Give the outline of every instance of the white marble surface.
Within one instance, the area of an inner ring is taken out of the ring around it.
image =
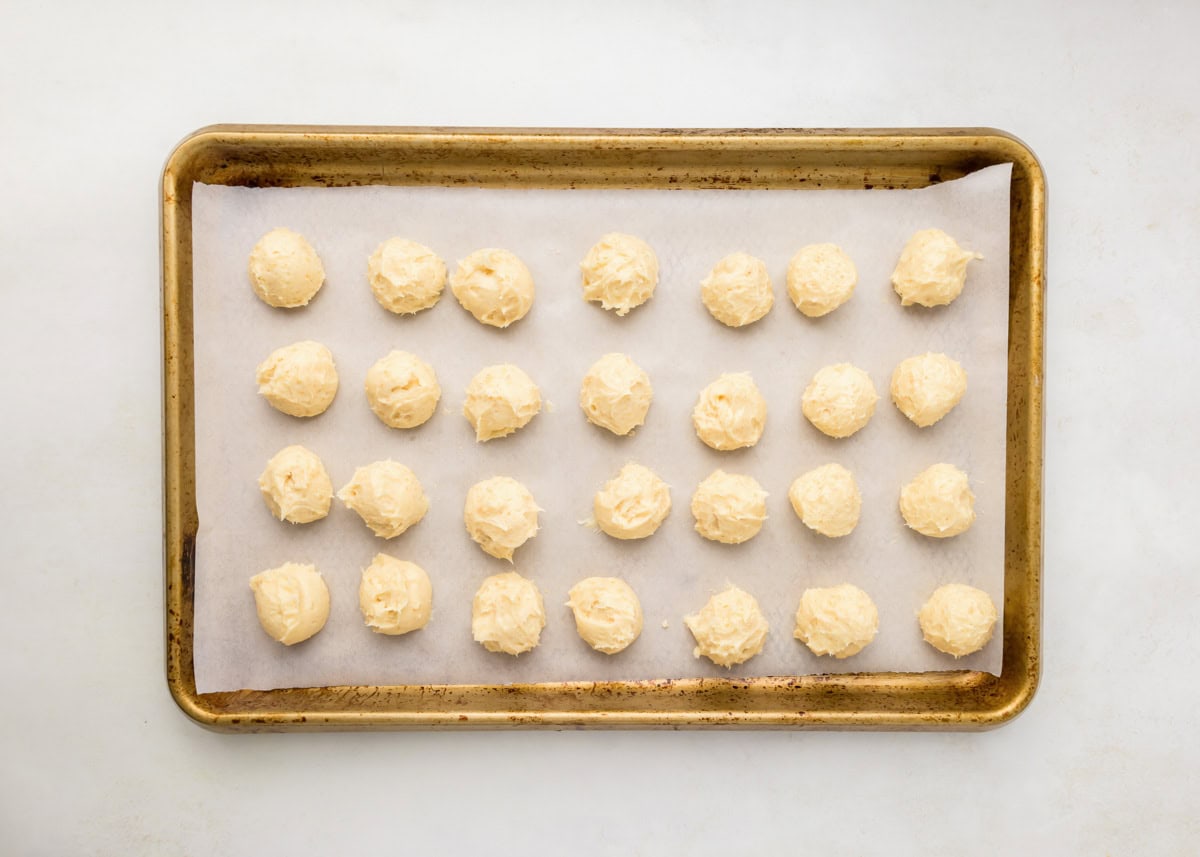
[[[6,6],[0,31],[0,418],[4,483],[0,496],[0,852],[7,854],[208,854],[335,853],[348,847],[440,853],[873,853],[1189,854],[1198,842],[1197,602],[1200,592],[1197,341],[1200,216],[1197,170],[1200,5],[1147,3],[1048,9],[1037,3],[987,3],[973,20],[962,3],[849,4],[611,4],[569,10],[564,4],[281,3],[144,3],[116,9],[93,4]],[[215,122],[669,126],[1000,126],[1022,136],[1040,155],[1050,179],[1045,546],[1045,674],[1037,700],[1016,723],[984,735],[745,733],[488,733],[229,737],[207,733],[183,718],[166,694],[162,665],[157,177],[165,153],[193,127]]]

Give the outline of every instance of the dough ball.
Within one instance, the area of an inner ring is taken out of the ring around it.
[[[970,488],[967,474],[951,464],[939,463],[928,468],[903,487],[900,498],[900,510],[908,526],[921,534],[935,538],[949,538],[965,532],[975,520],[974,496]]]
[[[594,650],[611,655],[622,651],[637,639],[643,629],[643,616],[639,600],[631,587],[620,578],[590,577],[579,582],[570,590],[567,605],[573,611],[578,635]]]
[[[769,628],[768,624],[755,598],[737,587],[731,586],[723,592],[713,596],[698,613],[684,617],[684,622],[695,638],[696,644],[693,653],[697,658],[703,655],[717,665],[728,668],[743,663],[762,651]]]
[[[359,605],[366,625],[376,632],[387,635],[401,635],[425,627],[429,620],[432,607],[432,588],[428,573],[418,565],[380,553],[376,555],[370,565],[363,570],[359,590]]]
[[[834,587],[809,589],[803,593],[796,615],[794,637],[804,642],[813,653],[819,656],[828,655],[841,659],[857,654],[873,640],[878,630],[879,619],[877,608],[866,592],[850,584],[842,584]]]
[[[270,306],[282,308],[293,308],[307,305],[323,285],[325,274],[321,260],[313,247],[302,235],[285,228],[277,228],[264,235],[253,248],[249,258],[248,271],[252,286],[257,296]]]
[[[753,446],[760,440],[764,429],[767,409],[765,400],[749,373],[727,373],[720,376],[703,390],[693,411],[693,424],[697,435],[705,444],[714,449],[724,451]]]
[[[494,477],[475,484],[468,490],[464,508],[464,521],[468,534],[488,555],[511,561],[514,551],[537,534],[539,508],[529,490],[517,480],[507,477]]]
[[[605,533],[617,539],[628,540],[646,538],[655,532],[669,513],[671,505],[669,486],[646,466],[631,462],[625,465],[614,478],[607,482],[594,497],[593,511],[597,526]]]
[[[403,351],[392,351],[373,365],[366,374],[365,389],[369,405],[378,418],[392,428],[408,429],[424,424],[435,412],[442,393],[434,369],[413,354]]]
[[[788,496],[795,513],[807,527],[827,537],[842,537],[852,532],[859,521],[862,499],[853,474],[840,464],[830,463],[810,471],[797,478],[790,487]]]
[[[327,517],[332,499],[332,483],[323,463],[315,453],[300,445],[291,445],[277,452],[268,462],[258,481],[263,498],[272,515],[283,521],[298,524],[308,523]]]
[[[296,417],[311,417],[323,413],[331,404],[338,389],[338,377],[331,352],[323,345],[314,341],[301,341],[275,350],[257,367],[256,380],[259,386],[258,391],[275,410]]]
[[[952,237],[939,229],[925,229],[914,234],[905,246],[892,276],[892,284],[904,307],[915,303],[928,307],[947,305],[960,295],[964,286],[968,262],[983,258],[981,254],[963,250]]]
[[[704,305],[716,319],[727,326],[740,327],[754,322],[765,316],[773,307],[774,297],[771,283],[765,262],[744,252],[734,252],[720,260],[701,284],[701,295]]]
[[[979,651],[991,640],[998,617],[997,608],[988,594],[981,590],[964,584],[949,584],[938,588],[920,610],[918,616],[924,639],[939,651],[959,657]]]
[[[643,425],[653,397],[653,391],[648,374],[625,354],[611,353],[605,355],[592,365],[583,379],[580,391],[580,406],[590,422],[621,436],[628,435],[634,428]]]
[[[380,244],[368,260],[368,280],[375,297],[381,306],[395,314],[413,314],[436,305],[443,291],[447,277],[446,263],[429,248],[411,240],[395,237]]]
[[[514,254],[506,250],[490,248],[475,251],[458,263],[457,269],[451,278],[451,289],[460,304],[481,323],[499,328],[505,328],[524,317],[532,306],[535,294],[533,277],[526,265]]]
[[[820,317],[832,312],[851,298],[857,283],[857,272],[854,263],[838,245],[831,243],[820,243],[802,247],[790,260],[787,273],[788,293],[796,307],[807,317]]]
[[[879,397],[871,380],[866,372],[848,363],[843,363],[824,367],[816,373],[803,394],[802,413],[819,430],[830,437],[843,438],[851,436],[866,425],[872,417]]]
[[[585,301],[600,303],[604,310],[615,310],[619,317],[651,299],[659,277],[658,259],[650,246],[635,236],[619,233],[610,233],[603,236],[588,252],[581,263],[583,294]]]
[[[346,507],[356,512],[376,535],[386,539],[397,537],[422,519],[428,510],[429,502],[416,475],[407,467],[393,460],[381,460],[356,469],[351,480],[336,494]]]
[[[476,441],[484,441],[509,435],[528,424],[541,410],[541,398],[539,388],[525,372],[513,364],[501,364],[487,367],[476,374],[467,387],[463,413],[476,431]]]
[[[323,628],[328,618],[330,606],[329,592],[326,584],[314,565],[287,563],[279,567],[264,571],[250,578],[250,587],[254,593],[257,615],[262,628],[271,638],[288,646],[307,640]]]
[[[545,611],[542,595],[534,583],[513,571],[486,578],[474,596],[472,614],[472,631],[474,640],[482,644],[488,651],[517,655],[531,650],[538,645],[541,632],[545,626]]]
[[[901,362],[894,371],[891,381],[891,396],[898,409],[919,427],[927,427],[939,421],[957,405],[965,393],[967,384],[967,374],[958,362],[944,354],[927,353],[920,356],[911,357]]]
[[[695,529],[703,538],[728,544],[739,544],[749,540],[759,533],[766,518],[766,492],[754,478],[746,475],[730,474],[718,469],[700,483],[692,497],[691,510],[695,520]]]

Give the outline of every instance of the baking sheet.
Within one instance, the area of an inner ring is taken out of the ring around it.
[[[195,185],[193,202],[197,532],[194,660],[197,691],[348,684],[489,683],[968,669],[1000,672],[1001,627],[985,651],[955,661],[923,644],[914,614],[936,585],[971,582],[1003,604],[1009,164],[928,189],[899,191],[486,190],[467,188],[242,188]],[[504,332],[479,325],[447,294],[435,308],[414,317],[394,317],[376,304],[365,281],[366,258],[380,241],[399,234],[432,246],[450,265],[480,246],[506,247],[524,258],[539,289],[530,316]],[[336,500],[329,518],[303,527],[280,523],[264,507],[255,482],[267,458],[290,443],[302,443],[321,455],[338,489],[359,465],[390,456],[413,466],[432,501],[426,520],[395,540],[380,540]],[[654,300],[621,319],[581,300],[577,262],[600,235],[613,229],[638,234],[658,250],[662,277]],[[248,577],[286,561],[315,562],[331,587],[332,609],[327,628],[305,644],[285,649],[258,628]],[[880,635],[863,653],[845,661],[816,657],[792,637],[792,617],[802,590],[845,581],[864,587],[880,607]],[[549,618],[539,648],[518,658],[487,653],[470,638],[470,599],[483,577],[514,568],[539,583]],[[937,224],[986,258],[973,264],[964,296],[945,309],[902,308],[889,285],[890,271],[911,232]],[[297,420],[276,412],[256,395],[254,368],[275,347],[311,337],[331,347],[343,382],[333,407],[315,420]],[[417,562],[428,570],[436,588],[433,618],[427,629],[395,639],[370,633],[356,608],[359,571],[380,551]],[[483,554],[462,529],[462,501],[471,483],[493,475],[510,475],[527,484],[543,508],[541,533],[517,552],[515,566]],[[323,258],[328,281],[309,308],[286,311],[269,308],[254,296],[245,277],[246,257],[259,235],[282,224],[306,234]],[[763,654],[728,671],[691,656],[693,642],[681,620],[731,581],[757,596],[772,627]],[[649,465],[672,486],[673,512],[651,539],[622,543],[582,526],[596,489],[630,459]],[[627,439],[588,425],[577,406],[578,384],[590,363],[607,351],[625,351],[649,372],[657,394],[646,425]],[[478,445],[460,411],[464,386],[480,367],[513,361],[533,375],[550,407],[515,436]],[[416,431],[389,430],[370,413],[361,384],[368,366],[395,347],[413,351],[435,366],[444,392],[438,415]],[[751,371],[769,403],[766,433],[752,450],[719,454],[695,439],[689,416],[699,390],[724,371]],[[647,621],[641,640],[615,658],[594,653],[579,640],[564,601],[574,581],[593,574],[622,576],[638,591]],[[935,542],[906,530],[897,510],[898,488],[924,467],[946,459],[970,472],[979,520],[963,537]],[[769,492],[769,519],[758,537],[741,546],[714,545],[694,533],[688,508],[693,487],[716,467],[754,475]],[[927,350],[946,351],[966,366],[971,386],[959,407],[935,427],[919,431],[891,405],[886,388],[896,362]],[[818,367],[845,360],[867,369],[882,397],[871,425],[848,440],[826,439],[800,415],[800,394]],[[736,249],[765,259],[776,286],[776,307],[765,319],[741,331],[717,324],[699,302],[699,283],[716,259]],[[865,499],[861,524],[850,537],[831,541],[808,531],[792,513],[785,492],[795,476],[830,460],[853,469]],[[855,298],[825,319],[808,320],[792,308],[783,284],[787,260],[802,244],[829,240],[842,245],[859,267]]]

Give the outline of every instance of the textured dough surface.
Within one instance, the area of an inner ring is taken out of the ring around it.
[[[459,303],[481,323],[498,328],[505,328],[524,317],[532,306],[535,295],[534,279],[522,260],[509,251],[492,247],[475,251],[459,262],[450,282],[452,291]]]
[[[603,532],[617,539],[628,540],[646,538],[655,532],[669,513],[671,505],[669,486],[649,468],[630,461],[599,490],[594,498],[593,511],[596,524]]]
[[[765,400],[749,373],[727,373],[721,375],[701,392],[692,414],[693,424],[697,435],[707,446],[720,451],[727,451],[755,445],[761,437],[765,427],[767,408]]]
[[[774,295],[767,267],[762,260],[743,252],[736,252],[721,258],[701,284],[701,294],[702,302],[715,319],[730,327],[742,327],[763,318],[773,307]]]
[[[908,526],[921,534],[935,538],[949,538],[965,532],[975,520],[974,503],[975,498],[970,488],[967,474],[950,463],[937,463],[919,474],[901,490],[900,510]]]
[[[278,308],[293,308],[307,305],[323,285],[325,274],[321,260],[312,245],[301,235],[289,229],[280,227],[268,232],[255,245],[249,257],[248,272],[252,287],[259,298],[269,305]]]
[[[567,605],[573,612],[578,634],[594,650],[610,655],[621,652],[637,639],[643,629],[643,612],[635,592],[624,580],[610,577],[588,577],[571,588]]]
[[[378,303],[390,312],[398,314],[414,314],[435,305],[441,297],[447,278],[447,270],[444,261],[428,247],[404,238],[394,237],[380,244],[368,259],[368,281]]]
[[[499,364],[486,367],[474,376],[467,387],[463,413],[475,430],[477,442],[506,436],[527,425],[540,411],[542,405],[540,391],[529,375],[513,364]]]
[[[836,463],[829,463],[807,472],[796,479],[789,489],[789,499],[796,514],[807,527],[825,536],[833,538],[845,536],[852,532],[858,524],[862,502],[861,494],[851,471]]]
[[[606,310],[614,310],[619,317],[651,299],[659,278],[658,260],[652,248],[641,239],[631,235],[620,233],[608,233],[592,246],[580,264],[584,301],[597,302]]]
[[[620,436],[628,435],[633,429],[643,425],[653,398],[653,390],[648,374],[627,355],[620,353],[610,353],[604,355],[590,367],[582,382],[580,392],[580,406],[589,421]]]
[[[332,404],[338,389],[338,377],[332,354],[327,347],[315,341],[305,340],[274,350],[256,369],[257,390],[273,408],[294,417],[311,417],[323,413]]]
[[[315,453],[300,445],[291,445],[280,450],[268,462],[257,482],[265,502],[272,515],[282,521],[298,524],[308,523],[327,517],[332,499],[332,485],[331,480],[321,460]]]
[[[731,585],[724,592],[714,595],[698,613],[686,616],[683,620],[695,639],[694,657],[704,656],[717,665],[728,668],[745,662],[762,651],[769,629],[768,624],[755,598],[737,587]]]
[[[357,513],[368,527],[378,536],[388,539],[398,536],[422,519],[428,510],[429,502],[418,479],[411,469],[398,462],[389,459],[379,461],[357,468],[351,479],[336,495],[346,507]]]
[[[518,481],[509,477],[494,477],[475,484],[468,491],[464,507],[464,521],[468,534],[488,555],[511,561],[514,551],[537,534],[539,509],[530,491]]]
[[[789,296],[799,311],[809,317],[821,317],[835,310],[851,298],[857,283],[857,270],[852,260],[838,245],[831,243],[820,243],[804,246],[790,260],[787,273],[787,285]]]
[[[695,531],[707,539],[727,544],[739,544],[749,540],[759,533],[766,518],[766,501],[767,493],[753,477],[740,474],[730,474],[718,469],[703,480],[696,489],[691,502],[691,510],[695,520]]]
[[[947,305],[957,298],[963,290],[969,261],[982,259],[982,255],[962,249],[953,238],[940,229],[932,228],[916,232],[905,245],[892,276],[892,283],[904,306],[918,304],[927,307]]]
[[[804,392],[802,400],[802,413],[820,431],[830,437],[839,438],[849,437],[864,427],[872,417],[879,397],[871,380],[865,371],[848,363],[828,365],[817,372]]]
[[[435,372],[430,365],[409,352],[396,350],[377,361],[366,373],[365,389],[369,405],[379,419],[392,428],[408,429],[421,425],[434,414],[441,395],[441,390]]]
[[[857,654],[873,640],[878,630],[879,618],[876,606],[865,591],[851,584],[842,584],[834,587],[808,589],[803,593],[795,618],[794,638],[803,641],[813,653],[819,656],[828,655],[841,659]]]
[[[288,646],[307,640],[323,628],[328,618],[330,607],[329,589],[314,565],[287,563],[281,566],[261,572],[250,578],[249,585],[254,594],[256,610],[261,627],[273,639]]]
[[[919,611],[918,620],[925,640],[939,651],[959,657],[979,651],[991,640],[998,617],[997,608],[988,594],[982,590],[963,584],[948,584],[937,589]]]
[[[926,427],[933,425],[949,413],[961,400],[967,388],[967,374],[959,363],[945,354],[937,353],[927,353],[903,360],[893,372],[890,387],[891,396],[897,408],[917,426]]]
[[[472,637],[490,652],[504,653],[516,656],[537,647],[545,622],[545,609],[542,595],[534,583],[513,571],[486,578],[474,596],[472,608]]]
[[[362,572],[359,590],[359,605],[365,624],[374,631],[386,635],[401,635],[425,627],[430,618],[432,606],[432,586],[428,575],[424,569],[414,563],[401,560],[380,552]]]

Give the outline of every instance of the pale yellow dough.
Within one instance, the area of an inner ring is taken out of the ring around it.
[[[539,388],[525,372],[513,364],[500,364],[487,367],[475,375],[467,387],[463,413],[475,430],[477,443],[506,436],[525,426],[540,412],[542,403]]]
[[[474,252],[459,262],[450,282],[452,292],[463,307],[483,324],[499,328],[505,328],[524,317],[532,306],[535,295],[534,281],[531,273],[521,259],[511,252],[503,249],[485,248]]]
[[[323,628],[328,618],[330,606],[329,589],[314,565],[287,563],[282,566],[264,571],[250,578],[249,584],[254,594],[256,609],[261,628],[273,639],[288,646],[307,640]]]
[[[599,302],[604,310],[614,310],[619,317],[651,299],[659,278],[658,260],[653,250],[641,239],[631,235],[619,233],[610,233],[603,236],[588,252],[580,264],[584,301]]]
[[[794,637],[804,642],[813,653],[819,656],[828,655],[841,659],[857,654],[873,640],[878,630],[879,620],[877,608],[867,593],[852,584],[842,584],[834,587],[809,589],[803,593],[796,615]]]
[[[538,519],[539,508],[530,492],[523,484],[509,477],[494,477],[475,484],[468,491],[464,507],[464,523],[469,535],[485,552],[494,557],[511,561],[515,550],[535,536],[539,528]]]
[[[332,499],[332,483],[322,461],[315,453],[300,445],[291,445],[280,450],[268,462],[258,481],[263,498],[272,515],[283,521],[298,524],[308,523],[327,517]]]
[[[852,472],[838,463],[829,463],[808,472],[797,478],[790,487],[788,496],[795,513],[807,527],[825,536],[833,538],[845,536],[854,530],[859,520],[862,498]]]
[[[962,584],[948,584],[937,589],[919,611],[918,617],[925,641],[940,651],[958,657],[979,651],[991,640],[998,617],[998,611],[990,596],[982,590]]]
[[[974,503],[975,498],[970,488],[967,474],[951,464],[939,463],[928,468],[902,488],[900,498],[900,510],[908,526],[921,534],[935,538],[949,538],[965,532],[975,520]]]
[[[715,319],[730,327],[742,327],[763,318],[773,307],[774,297],[770,277],[765,264],[762,260],[743,252],[736,252],[726,256],[719,261],[701,284],[701,300]]]
[[[275,350],[257,367],[256,376],[258,391],[275,410],[296,417],[314,417],[328,409],[338,391],[338,377],[331,352],[323,345],[314,341],[301,341]]]
[[[378,536],[387,539],[399,536],[422,519],[428,510],[429,502],[417,477],[408,467],[390,459],[374,462],[356,469],[351,480],[336,494],[346,507],[357,513],[368,527]]]
[[[693,653],[695,657],[704,656],[716,664],[728,668],[743,663],[762,651],[769,627],[756,599],[736,586],[730,586],[724,592],[714,595],[698,613],[686,616],[683,621],[695,638],[696,644]]]
[[[472,632],[474,640],[482,644],[487,651],[515,655],[530,651],[537,646],[546,621],[543,599],[537,585],[513,571],[486,578],[474,596],[472,608]]]
[[[749,373],[727,373],[720,376],[702,391],[694,408],[692,418],[697,436],[708,446],[719,451],[727,451],[755,445],[761,437],[765,427],[767,408],[765,400]]]
[[[401,635],[425,627],[430,618],[432,606],[432,586],[428,575],[424,569],[414,563],[402,560],[380,553],[362,572],[359,590],[359,605],[365,623],[372,631],[386,635]]]
[[[789,295],[796,307],[807,317],[821,317],[840,307],[851,298],[857,283],[857,270],[852,260],[838,245],[830,243],[820,243],[802,247],[790,260],[787,273],[787,285]]]
[[[830,437],[843,438],[849,437],[865,426],[873,415],[879,397],[871,380],[865,371],[848,363],[825,366],[815,374],[802,396],[802,413],[819,430]]]
[[[435,412],[442,393],[434,369],[412,353],[396,350],[379,360],[366,372],[365,389],[369,405],[378,418],[392,428],[408,429],[424,424]]]
[[[368,259],[368,281],[378,303],[390,312],[398,314],[412,314],[433,307],[441,297],[447,278],[447,269],[442,259],[427,246],[396,236],[380,244]]]
[[[700,483],[692,497],[691,510],[695,520],[695,529],[703,538],[728,544],[739,544],[747,541],[759,533],[766,518],[766,492],[754,478],[746,475],[730,474],[718,469]]]
[[[981,254],[962,249],[953,238],[940,229],[932,228],[919,231],[913,235],[905,246],[892,276],[892,284],[904,307],[916,303],[926,307],[948,305],[960,295],[964,287],[968,262],[983,258]]]
[[[633,429],[644,424],[653,396],[653,391],[648,374],[624,353],[608,353],[590,367],[582,382],[580,392],[580,406],[589,421],[620,436],[628,435]]]
[[[590,577],[579,582],[570,590],[567,605],[573,612],[579,636],[594,650],[610,655],[621,652],[637,639],[643,629],[643,615],[639,600],[631,587],[620,578]]]
[[[617,539],[628,540],[646,538],[655,532],[669,513],[671,505],[669,486],[646,466],[631,462],[623,467],[616,476],[605,484],[594,497],[593,511],[596,524],[603,532]]]
[[[277,228],[267,233],[256,243],[249,257],[248,272],[253,289],[260,299],[272,307],[293,308],[307,305],[323,285],[325,274],[321,260],[312,245],[301,235],[287,228]]]
[[[949,413],[961,400],[967,388],[967,374],[960,364],[945,354],[937,353],[928,353],[906,359],[899,364],[892,375],[890,388],[893,401],[899,410],[919,427],[930,427]]]

